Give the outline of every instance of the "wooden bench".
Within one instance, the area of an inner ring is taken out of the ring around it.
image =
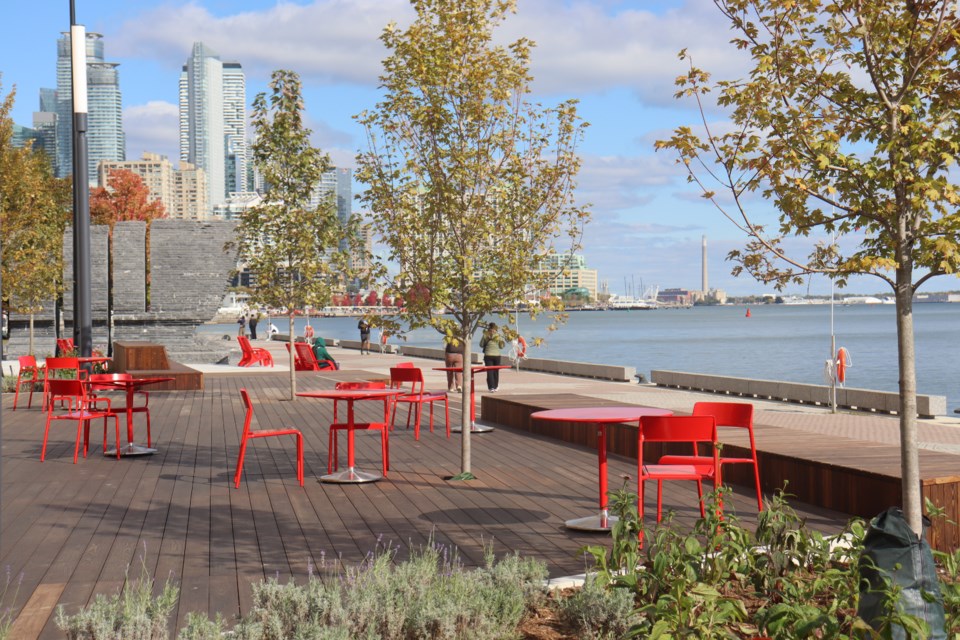
[[[164,345],[146,342],[124,341],[113,342],[114,354],[110,372],[129,373],[136,378],[159,377],[173,377],[172,381],[151,385],[151,390],[200,390],[204,389],[203,373],[186,365],[169,360]]]
[[[754,427],[763,493],[772,493],[787,484],[787,493],[805,503],[870,519],[887,508],[902,503],[902,488],[899,446],[841,437],[829,437],[804,431],[755,423]],[[484,395],[481,402],[481,412],[484,420],[539,435],[593,448],[596,444],[596,432],[579,425],[531,420],[530,415],[536,411],[559,408],[619,405],[626,403],[572,394],[498,395]],[[936,518],[929,532],[930,546],[941,551],[952,551],[960,546],[960,490],[960,455],[920,450],[922,495],[944,510],[951,523]],[[635,459],[637,455],[636,424],[607,426],[608,452]],[[722,433],[726,454],[749,457],[749,441],[745,432],[729,428]],[[724,482],[752,488],[752,469],[747,465],[731,465],[724,468]],[[650,448],[651,462],[666,450]]]

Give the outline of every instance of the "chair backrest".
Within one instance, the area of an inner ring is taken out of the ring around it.
[[[342,382],[337,382],[334,389],[341,390],[373,389],[385,389],[387,385],[383,382],[363,381],[346,381]]]
[[[32,370],[35,372],[37,369],[37,365],[35,357],[31,355],[26,356],[19,356],[18,358],[19,366],[21,371],[26,372]]]
[[[77,404],[70,403],[71,407],[81,408],[85,405],[86,391],[84,382],[78,379],[51,379],[47,382],[51,398],[73,397],[77,399]],[[48,406],[50,411],[53,410],[55,403],[49,401]]]
[[[74,340],[71,338],[62,338],[56,340],[57,348],[61,355],[63,354],[71,352],[75,349]]]
[[[104,374],[93,374],[89,376],[88,381],[91,390],[109,390],[118,388],[111,385],[105,384],[97,384],[99,383],[117,380],[132,380],[133,378],[132,374],[128,373],[108,373]]]
[[[718,427],[734,427],[751,429],[753,425],[754,406],[749,403],[715,402],[696,402],[693,408],[693,416],[713,416]]]
[[[643,416],[640,421],[641,428],[639,434],[641,447],[643,442],[704,442],[711,443],[716,442],[717,429],[715,417],[711,416]]]
[[[51,371],[58,370],[73,370],[77,372],[75,378],[79,376],[79,360],[75,357],[50,357],[45,359],[45,380],[53,379],[51,375]]]
[[[253,407],[251,399],[246,389],[241,387],[240,391],[241,397],[245,407],[246,412],[242,436],[243,438],[251,431],[251,427],[253,414]]]
[[[248,354],[252,353],[252,347],[249,341],[249,339],[244,336],[237,336],[237,339],[243,353]]]
[[[304,365],[312,368],[319,369],[319,363],[310,345],[306,343],[295,343],[295,348],[298,356]]]

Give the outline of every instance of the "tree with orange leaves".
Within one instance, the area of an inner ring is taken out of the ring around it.
[[[106,187],[97,187],[91,190],[90,203],[91,224],[106,224],[112,228],[115,223],[121,221],[143,221],[148,223],[152,220],[166,217],[166,212],[162,202],[149,200],[150,191],[139,175],[129,170],[119,169],[110,172]]]

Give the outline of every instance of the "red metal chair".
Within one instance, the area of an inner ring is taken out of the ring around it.
[[[26,384],[29,385],[30,394],[28,400],[28,408],[32,407],[32,397],[37,383],[41,382],[41,372],[44,368],[37,365],[36,361],[34,356],[21,356],[18,358],[19,364],[19,370],[16,383],[15,396],[12,410],[16,410],[20,390],[22,385]]]
[[[113,373],[111,374],[91,374],[87,380],[91,394],[91,402],[93,407],[97,407],[100,402],[106,401],[109,407],[110,399],[97,394],[98,391],[118,391],[117,387],[102,383],[114,380],[129,380],[134,378],[130,373]],[[132,413],[142,413],[146,414],[147,434],[147,446],[152,447],[151,424],[149,406],[149,392],[138,389],[135,394],[144,397],[144,405],[135,405],[131,408]],[[126,405],[122,406],[113,406],[112,411],[119,414],[126,411]]]
[[[648,480],[657,480],[657,523],[662,519],[662,484],[664,480],[680,480],[695,481],[697,485],[701,517],[705,517],[702,487],[702,480],[713,479],[715,489],[720,483],[720,472],[718,450],[716,445],[717,431],[715,419],[711,416],[645,416],[640,419],[640,428],[638,432],[638,504],[639,518],[643,520],[644,508],[644,483]],[[657,464],[648,464],[644,462],[644,448],[646,443],[693,443],[695,447],[701,443],[709,444],[712,450],[712,456],[698,456],[690,463],[667,464],[663,461],[669,456],[662,456]]]
[[[750,457],[726,457],[721,454],[719,460],[721,468],[728,464],[751,464],[753,468],[758,510],[762,510],[762,495],[753,426],[753,419],[754,409],[752,404],[746,403],[712,402],[697,402],[693,407],[693,416],[713,416],[717,422],[718,432],[725,427],[747,429],[749,435],[750,449],[751,453]],[[692,456],[674,455],[664,457],[660,462],[666,464],[690,464],[697,463],[702,456],[695,447]]]
[[[258,363],[262,366],[274,366],[272,355],[267,349],[258,347],[253,347],[247,337],[238,335],[237,339],[241,348],[242,356],[237,366],[251,366]]]
[[[419,440],[419,432],[421,421],[421,415],[424,404],[429,405],[429,428],[433,433],[434,413],[434,403],[440,402],[444,405],[447,438],[450,437],[449,407],[446,392],[425,391],[423,373],[421,369],[414,367],[399,366],[390,368],[391,387],[402,389],[406,383],[410,383],[410,390],[403,395],[396,398],[390,428],[394,427],[398,405],[405,402],[408,406],[407,427],[409,429],[412,410],[414,405],[417,405],[417,412],[414,425],[415,439]]]
[[[384,405],[384,417],[383,422],[354,423],[354,430],[380,431],[383,466],[383,474],[385,478],[389,468],[389,443],[388,424],[391,413],[391,400],[390,396],[383,397]],[[333,423],[330,427],[328,442],[328,474],[338,470],[338,461],[337,432],[348,428],[346,423],[338,423],[338,401],[335,399],[333,410]],[[335,385],[335,389],[385,389],[386,385],[382,382],[339,382]]]
[[[240,392],[246,411],[244,426],[234,480],[235,488],[239,488],[247,444],[250,439],[278,436],[295,435],[297,444],[297,476],[300,486],[304,486],[303,437],[301,431],[297,429],[259,430],[250,429],[254,412],[250,396],[245,388],[241,388]]]
[[[329,360],[318,361],[311,347],[308,343],[295,343],[295,366],[297,370],[314,371],[329,369],[336,369],[336,364]]]
[[[60,357],[65,357],[69,354],[74,354],[75,350],[75,346],[73,338],[61,338],[56,340],[57,351]]]
[[[57,377],[76,379],[81,379],[87,374],[79,368],[79,360],[75,357],[51,357],[45,359],[44,369],[43,408],[46,409],[49,401],[49,382]],[[54,372],[67,372],[64,374],[59,374]]]
[[[118,416],[108,406],[106,410],[93,409],[84,381],[77,379],[50,379],[47,384],[50,396],[47,409],[47,417],[40,460],[44,462],[51,422],[61,420],[77,421],[77,433],[73,463],[77,464],[81,437],[84,443],[83,454],[85,459],[88,449],[90,420],[104,418],[104,452],[106,452],[106,441],[107,419],[112,417],[115,422],[117,458],[120,459],[120,430]],[[55,406],[58,400],[68,403],[64,413],[56,414]]]

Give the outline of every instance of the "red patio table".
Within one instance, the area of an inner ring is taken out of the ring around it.
[[[608,512],[607,452],[606,441],[606,424],[637,422],[639,427],[639,421],[642,416],[669,416],[674,414],[670,410],[641,406],[606,406],[604,407],[584,407],[555,409],[536,412],[530,415],[531,419],[596,425],[597,433],[597,443],[599,467],[600,510],[598,515],[569,520],[564,524],[567,528],[586,531],[609,531],[617,520],[617,516],[610,516]]]
[[[494,430],[494,427],[483,424],[476,424],[475,416],[476,412],[475,407],[475,389],[474,380],[477,373],[485,372],[491,370],[511,369],[512,365],[479,365],[471,367],[470,378],[470,397],[471,425],[471,433],[486,433]],[[464,367],[436,367],[432,370],[450,372],[462,372]],[[462,432],[461,426],[451,426],[451,432]]]
[[[175,380],[171,377],[151,377],[147,378],[122,379],[98,381],[97,385],[109,386],[126,391],[126,409],[128,444],[120,450],[120,456],[152,455],[158,451],[152,447],[152,443],[148,442],[148,446],[139,445],[134,443],[133,415],[134,411],[134,395],[136,390],[142,386]],[[108,456],[116,456],[118,452],[114,449],[104,453]]]
[[[392,396],[403,395],[404,391],[399,389],[342,389],[340,390],[327,390],[300,392],[295,395],[302,397],[321,399],[343,400],[347,402],[347,421],[346,425],[348,442],[347,468],[341,471],[321,476],[320,480],[324,482],[339,483],[361,483],[372,482],[382,479],[382,474],[364,472],[356,468],[355,461],[355,446],[354,433],[355,429],[354,412],[354,402],[360,400],[381,399]]]

